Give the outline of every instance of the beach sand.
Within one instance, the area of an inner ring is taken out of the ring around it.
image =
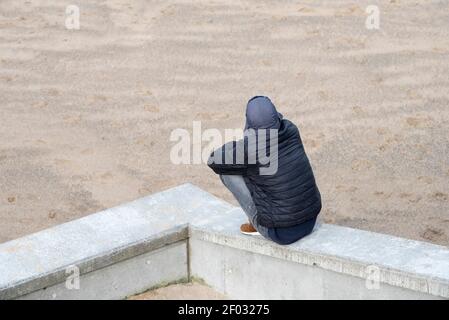
[[[221,198],[236,204],[214,173],[205,165],[175,165],[170,160],[170,133],[178,127],[192,131],[192,121],[201,121],[202,128],[242,128],[246,101],[254,95],[269,95],[284,116],[299,125],[323,198],[321,221],[441,244],[449,245],[449,9],[446,1],[376,1],[380,10],[380,30],[367,30],[365,9],[372,1],[261,1],[111,0],[105,1],[79,0],[80,30],[67,30],[65,8],[73,1],[1,0],[0,5],[0,243],[190,181]]]
[[[128,300],[227,300],[228,298],[224,295],[216,291],[210,287],[206,285],[197,283],[185,283],[183,284],[174,284],[164,287],[148,291],[128,298]]]

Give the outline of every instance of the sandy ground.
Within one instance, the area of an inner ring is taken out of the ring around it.
[[[227,297],[217,292],[208,286],[196,283],[188,283],[184,284],[176,284],[161,288],[153,290],[128,298],[130,300],[220,300],[227,299]]]
[[[0,5],[0,243],[186,182],[191,182],[218,196],[235,203],[207,165],[175,165],[170,162],[170,132],[176,128],[191,129],[193,120],[202,121],[202,128],[237,128],[242,126],[246,101],[255,94],[269,95],[283,114],[299,125],[324,201],[322,219],[327,222],[449,245],[449,7],[446,1],[376,1],[381,11],[380,30],[365,29],[365,7],[373,1],[260,1],[110,0],[106,1],[80,0],[81,30],[65,29],[65,8],[74,1],[57,0],[1,0]]]

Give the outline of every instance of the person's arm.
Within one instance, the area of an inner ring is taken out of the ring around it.
[[[250,150],[248,150],[248,142],[247,137],[241,140],[228,142],[221,147],[212,152],[212,153],[208,160],[208,165],[216,174],[231,175],[246,175],[248,171],[257,168],[256,158],[247,155],[255,154]]]

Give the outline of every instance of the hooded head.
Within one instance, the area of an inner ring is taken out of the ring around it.
[[[245,129],[280,129],[280,122],[282,119],[282,114],[278,113],[275,107],[269,98],[264,96],[256,96],[251,99],[248,102],[246,110],[246,120]]]

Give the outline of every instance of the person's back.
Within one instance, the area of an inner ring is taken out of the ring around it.
[[[294,242],[311,232],[321,208],[321,197],[308,159],[300,137],[298,128],[290,121],[282,118],[271,102],[267,97],[254,97],[248,102],[246,116],[245,139],[231,144],[231,151],[234,158],[232,163],[226,163],[224,155],[230,151],[229,144],[217,150],[210,156],[209,165],[215,172],[219,174],[223,182],[234,195],[248,216],[251,223],[260,234],[278,243],[285,244]],[[239,151],[243,151],[243,163],[236,163]]]
[[[278,135],[278,167],[275,173],[267,175],[261,175],[254,170],[243,176],[248,187],[252,192],[258,213],[258,220],[259,224],[269,227],[288,227],[302,223],[315,217],[319,212],[321,208],[321,201],[320,196],[311,167],[300,138],[298,129],[293,123],[288,120],[282,120]]]

